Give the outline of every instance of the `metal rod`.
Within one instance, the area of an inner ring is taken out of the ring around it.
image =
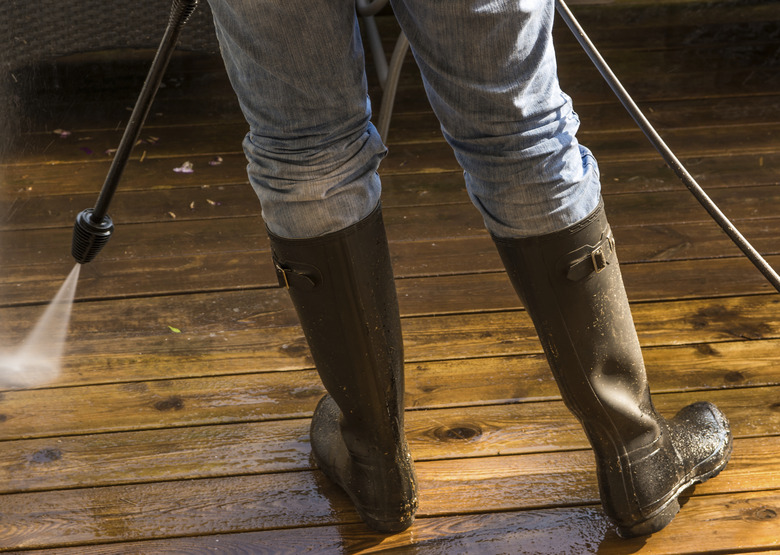
[[[92,220],[99,222],[106,216],[110,202],[117,188],[118,184],[131,152],[137,141],[142,127],[150,111],[151,106],[173,53],[181,30],[189,17],[197,6],[198,0],[174,0],[165,32],[133,110],[118,147],[91,215]]]
[[[389,66],[388,74],[381,101],[381,105],[376,127],[380,136],[385,143],[387,143],[392,114],[403,62],[410,45],[405,34],[402,31],[396,42]]]
[[[774,287],[780,293],[780,277],[775,271],[723,213],[690,174],[656,131],[630,96],[607,64],[563,0],[556,0],[557,11],[619,100],[659,153],[714,220]]]
[[[374,15],[363,17],[365,30],[373,60],[376,67],[376,71],[379,82],[381,88],[384,89],[388,76],[388,65],[380,35]]]

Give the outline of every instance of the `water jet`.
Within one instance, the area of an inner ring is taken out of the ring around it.
[[[77,263],[59,291],[23,342],[14,350],[0,352],[0,388],[24,388],[37,387],[51,382],[59,376],[61,368],[61,361],[70,320],[72,307],[81,266]]]

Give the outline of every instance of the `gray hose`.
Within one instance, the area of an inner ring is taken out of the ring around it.
[[[380,111],[376,126],[382,140],[386,143],[389,131],[389,128],[402,66],[404,59],[409,47],[409,43],[403,31],[397,39],[391,59],[388,71],[388,75],[383,92]]]

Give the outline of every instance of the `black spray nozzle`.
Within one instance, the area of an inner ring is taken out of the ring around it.
[[[100,221],[96,221],[93,215],[94,209],[86,209],[79,213],[76,218],[73,235],[71,253],[75,260],[80,264],[84,264],[93,260],[109,240],[114,229],[113,223],[110,217],[106,214]]]
[[[197,6],[199,0],[172,0],[171,10],[167,27],[131,115],[94,208],[85,210],[77,215],[72,242],[72,255],[78,263],[84,264],[93,260],[110,238],[114,228],[112,221],[106,213],[132,149],[137,140],[144,122],[149,112],[155,95],[160,86],[164,73],[174,51],[180,31]]]

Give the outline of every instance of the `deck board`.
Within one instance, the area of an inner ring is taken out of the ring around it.
[[[389,139],[390,153],[381,168],[384,210],[402,315],[407,375],[407,432],[420,479],[421,513],[410,531],[384,537],[363,526],[344,494],[324,478],[311,461],[307,426],[322,389],[288,296],[276,284],[258,204],[248,184],[240,141],[247,130],[218,57],[177,52],[111,208],[118,230],[99,258],[81,271],[62,374],[56,382],[36,389],[0,391],[0,551],[69,554],[200,552],[251,553],[778,553],[780,549],[780,298],[698,205],[620,107],[560,20],[555,29],[562,82],[583,122],[579,137],[599,158],[606,204],[656,405],[668,417],[690,401],[711,399],[730,417],[736,440],[732,462],[718,478],[684,493],[684,508],[669,527],[648,539],[619,540],[598,506],[592,456],[584,435],[560,398],[528,316],[514,294],[478,214],[467,199],[460,170],[437,126],[410,56],[406,62]],[[626,1],[594,4],[588,0],[571,5],[621,79],[689,170],[773,266],[780,267],[780,50],[780,19],[774,1]],[[15,135],[0,144],[0,347],[21,341],[73,266],[69,251],[74,215],[93,203],[111,160],[105,151],[115,146],[150,59],[149,51],[78,54],[13,76],[27,90]],[[385,14],[377,19],[389,50],[398,25]],[[193,175],[172,171],[186,160],[195,163]]]

